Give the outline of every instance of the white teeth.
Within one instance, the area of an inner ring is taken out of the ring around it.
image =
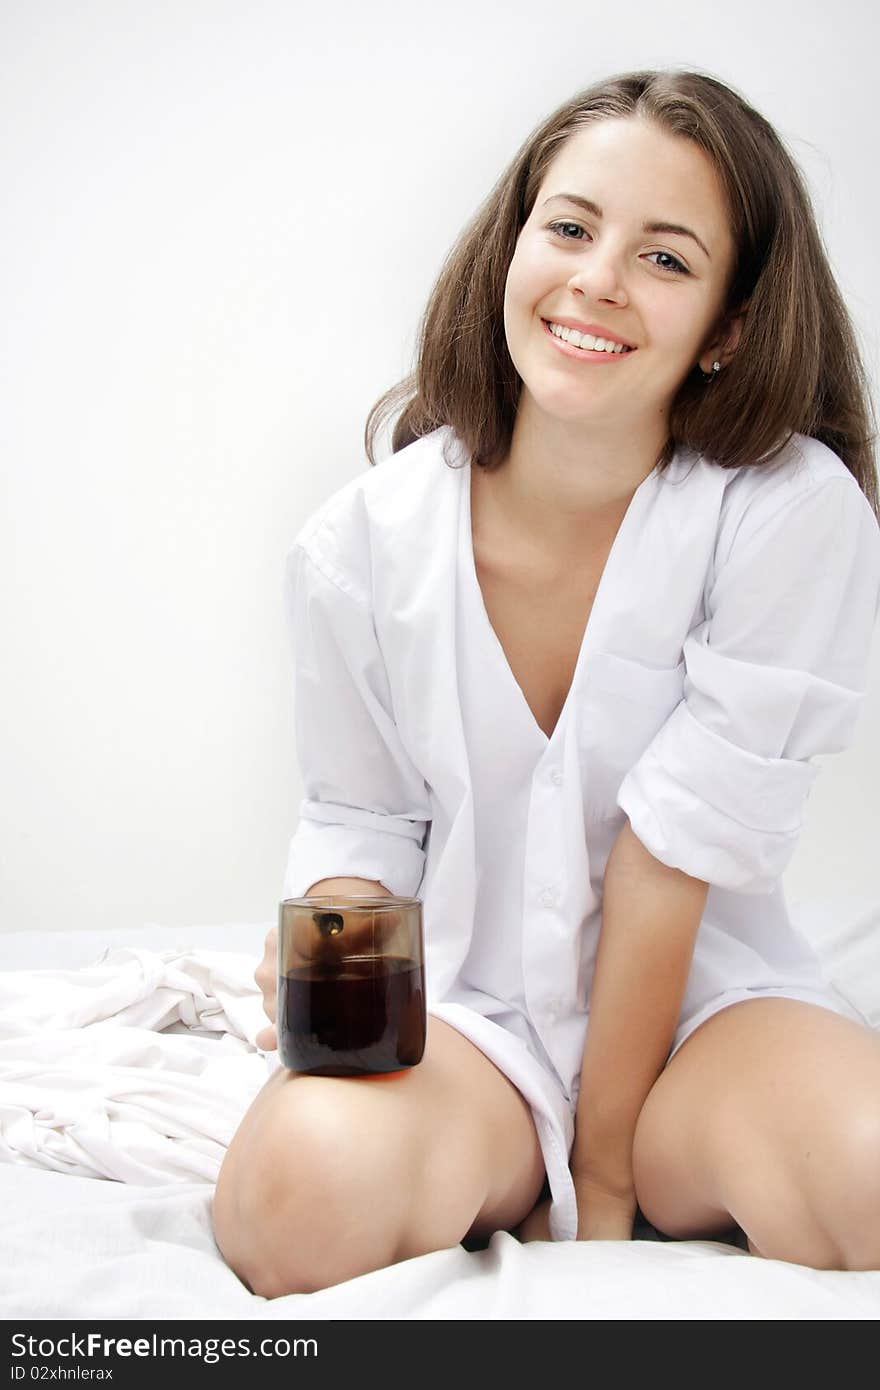
[[[618,343],[588,334],[583,334],[575,330],[564,327],[553,322],[549,322],[550,331],[556,336],[579,347],[589,350],[597,350],[618,353],[632,350]]]

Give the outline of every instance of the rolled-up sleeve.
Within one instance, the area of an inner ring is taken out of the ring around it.
[[[331,570],[297,542],[287,557],[284,592],[285,610],[293,648],[295,740],[304,793],[297,826],[290,844],[282,896],[301,897],[314,882],[326,877],[359,877],[378,881],[398,895],[415,895],[422,879],[425,858],[424,845],[431,810],[427,788],[403,746],[394,717],[388,678],[368,602],[342,586]]]
[[[854,479],[841,477],[819,481],[763,518],[754,500],[746,511],[725,559],[718,564],[706,598],[706,618],[684,640],[684,696],[620,785],[617,800],[637,836],[656,859],[713,885],[744,893],[770,893],[789,863],[805,821],[805,806],[819,767],[811,761],[817,755],[842,751],[852,744],[866,691],[872,639],[880,604],[880,529],[869,502]]]

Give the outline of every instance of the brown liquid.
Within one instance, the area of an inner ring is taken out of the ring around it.
[[[295,969],[280,978],[278,999],[279,1049],[282,1064],[293,1071],[325,1075],[359,1075],[392,1071],[418,1064],[424,1052],[426,1024],[424,968],[409,958],[393,957],[352,957],[335,973],[315,964]]]

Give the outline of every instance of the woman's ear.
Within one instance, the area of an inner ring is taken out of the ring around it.
[[[735,311],[729,323],[724,350],[728,357],[733,355],[738,346],[744,325],[749,305],[748,301]]]
[[[702,369],[710,372],[713,360],[721,360],[722,367],[726,367],[736,351],[741,335],[750,301],[746,301],[727,314],[722,322],[722,326],[713,343],[709,344],[705,351],[709,359],[708,365]]]

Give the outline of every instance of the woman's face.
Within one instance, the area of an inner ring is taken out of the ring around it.
[[[570,137],[547,170],[528,220],[521,230],[506,281],[504,317],[509,352],[525,387],[539,409],[570,423],[644,425],[653,435],[667,415],[682,382],[702,356],[711,367],[712,346],[735,254],[720,184],[708,157],[693,143],[667,134],[640,119],[599,120]],[[543,322],[561,318],[599,325],[637,348],[609,360],[561,352]],[[644,224],[661,222],[688,228],[698,240],[680,231],[645,230]],[[589,199],[596,209],[588,209],[563,194]]]

